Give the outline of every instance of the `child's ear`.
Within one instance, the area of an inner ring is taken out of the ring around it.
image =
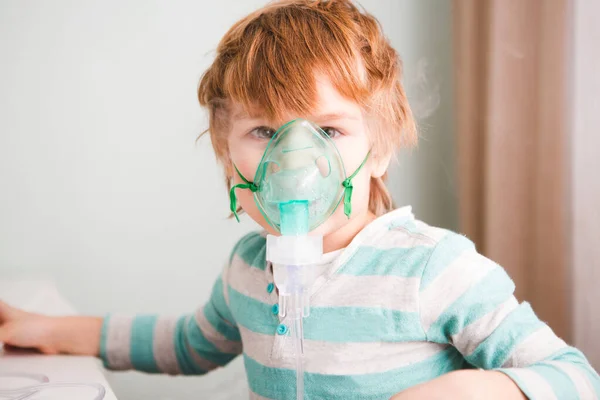
[[[380,178],[384,175],[388,168],[391,161],[392,153],[391,155],[391,151],[389,154],[383,154],[373,155],[373,158],[371,162],[372,167],[371,170],[371,178]]]

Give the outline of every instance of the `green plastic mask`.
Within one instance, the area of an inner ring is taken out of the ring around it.
[[[332,139],[317,125],[307,120],[296,119],[280,127],[270,141],[265,151],[255,174],[254,182],[250,182],[237,170],[244,183],[233,186],[230,193],[231,210],[237,218],[237,203],[235,192],[236,188],[246,188],[254,192],[255,202],[268,223],[278,231],[282,233],[282,221],[287,227],[298,223],[306,225],[302,227],[296,226],[293,230],[297,232],[304,231],[312,231],[329,218],[343,199],[345,213],[349,218],[351,211],[352,179],[364,165],[369,155],[365,159],[359,167],[350,177],[346,177],[343,161]],[[293,221],[287,216],[295,216]]]

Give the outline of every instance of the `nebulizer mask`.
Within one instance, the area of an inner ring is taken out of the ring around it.
[[[243,182],[230,188],[230,207],[237,219],[236,189],[251,189],[258,208],[268,223],[282,235],[268,235],[266,258],[273,266],[274,281],[279,293],[279,316],[293,321],[291,332],[295,346],[297,374],[297,399],[303,399],[303,318],[308,317],[310,312],[308,291],[316,277],[313,266],[321,261],[323,253],[323,236],[307,235],[326,221],[343,201],[346,217],[351,215],[352,180],[366,162],[369,152],[362,163],[352,175],[347,178],[342,159],[332,139],[318,125],[303,119],[296,119],[280,127],[267,146],[252,182],[247,179],[235,168]]]

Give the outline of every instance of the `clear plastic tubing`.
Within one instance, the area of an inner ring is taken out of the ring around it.
[[[304,377],[303,346],[303,341],[304,337],[303,332],[303,318],[301,317],[295,319],[293,328],[294,334],[295,351],[296,357],[296,368],[297,390],[297,400],[303,400],[304,396]]]

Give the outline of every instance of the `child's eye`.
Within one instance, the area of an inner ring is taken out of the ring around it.
[[[333,139],[341,135],[341,134],[337,129],[330,127],[322,127],[321,129],[332,139]]]
[[[268,139],[270,140],[272,138],[276,131],[274,129],[263,126],[253,128],[250,132],[251,135],[259,139]]]

